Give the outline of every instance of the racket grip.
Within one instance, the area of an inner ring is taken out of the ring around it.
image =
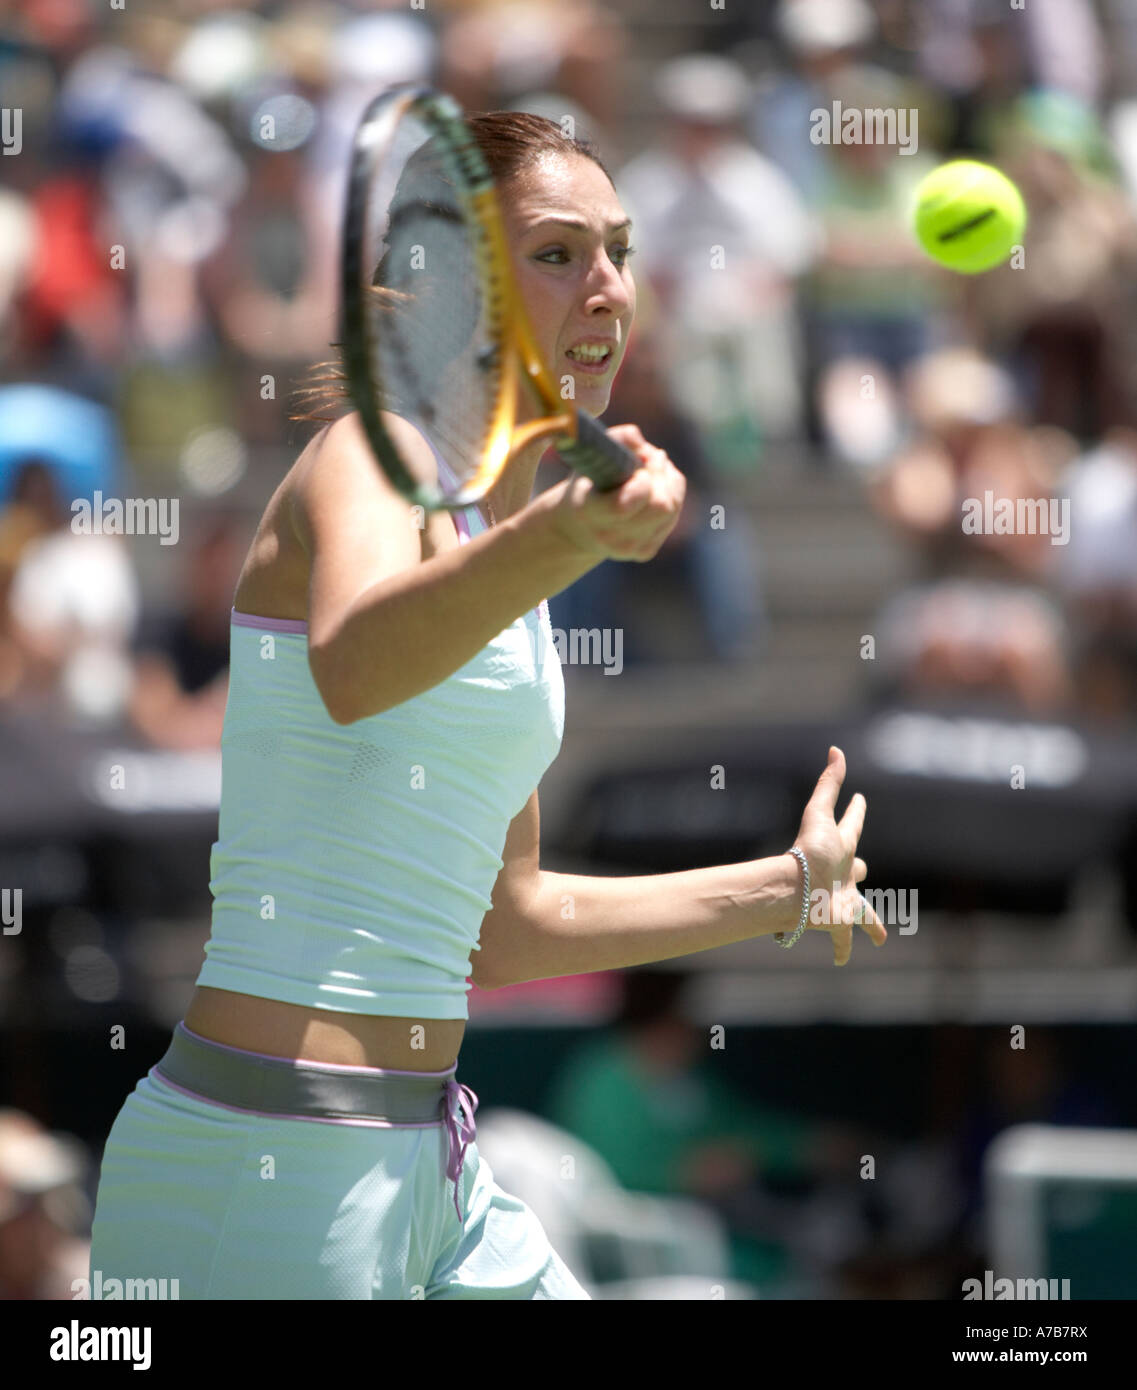
[[[560,458],[570,467],[588,477],[600,491],[609,491],[617,488],[640,467],[640,461],[636,455],[606,433],[605,429],[592,417],[582,412],[578,412],[577,419],[578,434],[576,440],[564,439],[556,441],[555,447]]]

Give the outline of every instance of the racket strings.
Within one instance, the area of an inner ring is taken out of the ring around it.
[[[417,480],[452,498],[470,483],[482,464],[502,387],[500,325],[494,306],[495,296],[483,293],[489,276],[481,228],[462,192],[462,175],[437,134],[415,117],[404,117],[386,149],[378,152],[370,185],[369,236],[359,269],[367,328],[372,395],[379,408],[409,420],[426,435],[449,469]]]

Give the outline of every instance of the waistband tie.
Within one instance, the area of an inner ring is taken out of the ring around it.
[[[455,1183],[454,1199],[458,1218],[463,1220],[458,1198],[458,1183],[463,1167],[466,1149],[476,1136],[476,1129],[473,1117],[478,1105],[478,1099],[471,1089],[451,1078],[447,1080],[444,1102],[446,1109],[446,1123],[449,1135],[449,1156],[446,1175]],[[462,1118],[456,1118],[460,1106],[464,1113]]]

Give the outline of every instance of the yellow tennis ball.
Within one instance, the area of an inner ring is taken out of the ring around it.
[[[1027,219],[1025,204],[1016,185],[999,170],[981,162],[961,159],[945,163],[928,174],[918,185],[913,201],[912,222],[916,237],[927,254],[941,264],[961,274],[983,273],[1006,261],[1013,248],[1021,242]]]

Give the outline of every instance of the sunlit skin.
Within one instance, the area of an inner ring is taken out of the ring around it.
[[[574,378],[575,405],[596,417],[607,408],[614,379],[626,348],[637,299],[629,262],[630,222],[609,179],[593,161],[583,156],[544,155],[502,186],[498,191],[515,278],[539,349],[558,387],[566,373]],[[489,496],[498,517],[516,512],[529,501],[539,460],[549,444],[546,439],[519,451]],[[612,352],[602,372],[589,371],[566,355],[567,348],[587,339],[613,340]],[[518,419],[543,416],[526,391]]]

